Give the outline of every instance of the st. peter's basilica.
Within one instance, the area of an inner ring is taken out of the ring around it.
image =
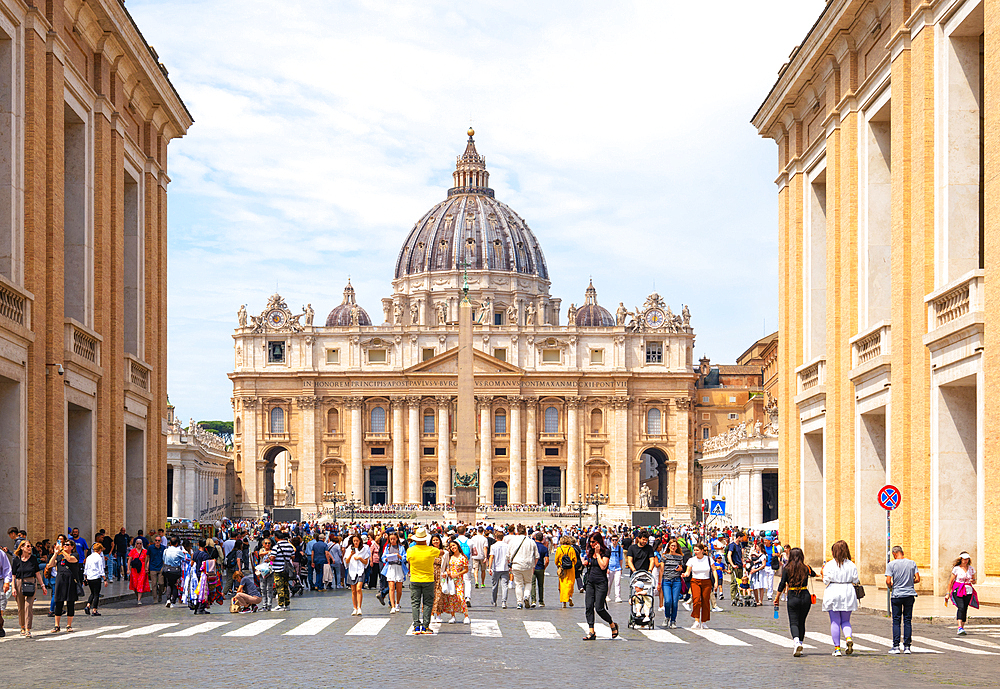
[[[464,279],[476,309],[474,330],[480,504],[567,504],[590,492],[607,494],[612,515],[649,501],[675,518],[692,519],[695,499],[692,418],[694,332],[686,305],[676,316],[658,294],[650,294],[643,306],[628,310],[620,301],[613,313],[599,304],[597,291],[591,282],[579,306],[571,303],[563,320],[560,299],[550,295],[549,271],[538,240],[521,216],[494,196],[484,158],[477,152],[471,128],[464,153],[459,157],[447,197],[420,217],[402,244],[396,264],[392,296],[382,300],[381,324],[375,325],[348,281],[341,304],[333,307],[323,324],[315,324],[312,305],[293,315],[282,297],[274,294],[257,317],[241,306],[234,341],[234,456],[237,475],[236,499],[245,515],[293,500],[306,511],[317,511],[334,490],[365,504],[448,503],[455,473],[458,309]]]

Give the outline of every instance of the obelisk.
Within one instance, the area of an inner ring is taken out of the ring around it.
[[[475,448],[476,423],[474,401],[473,307],[468,297],[467,271],[463,283],[463,296],[459,306],[459,338],[457,364],[458,370],[456,479],[454,487],[457,519],[468,524],[475,524],[479,480],[486,480],[478,475]]]

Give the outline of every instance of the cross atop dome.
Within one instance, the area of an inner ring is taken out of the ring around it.
[[[485,157],[479,154],[476,148],[474,138],[475,130],[470,127],[467,132],[468,140],[466,148],[463,154],[457,158],[456,168],[453,173],[454,187],[448,190],[448,197],[457,194],[483,194],[494,198],[494,192],[489,186],[489,173],[486,168],[486,162]]]

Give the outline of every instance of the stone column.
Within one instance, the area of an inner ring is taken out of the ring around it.
[[[315,411],[318,400],[314,395],[297,398],[299,412],[301,449],[300,465],[303,476],[295,490],[300,490],[296,497],[296,504],[302,506],[305,511],[317,511],[321,508],[322,497],[321,458],[317,456],[316,442]]]
[[[407,397],[406,401],[409,407],[408,454],[408,481],[407,502],[420,504],[422,498],[420,482],[420,454],[422,431],[420,423],[421,411],[420,407],[421,397]]]
[[[242,434],[243,444],[242,448],[243,470],[241,477],[243,484],[243,502],[254,504],[254,508],[259,508],[263,505],[260,501],[261,484],[258,478],[257,464],[258,458],[258,451],[257,447],[259,430],[261,426],[257,423],[258,403],[257,398],[243,398],[241,406],[242,420]],[[185,516],[180,514],[175,512],[175,516]],[[175,487],[177,482],[175,477]]]
[[[762,471],[756,468],[751,470],[749,492],[750,518],[749,527],[754,527],[763,523],[762,477]]]
[[[614,416],[612,426],[614,452],[610,462],[612,479],[611,494],[611,501],[614,506],[627,507],[629,503],[629,479],[631,457],[628,451],[628,421],[627,417],[629,404],[627,398],[614,398],[611,404]]]
[[[174,517],[184,517],[189,515],[183,514],[184,496],[184,467],[180,464],[173,465],[173,484],[172,507],[172,513]]]
[[[451,398],[447,396],[440,396],[435,398],[438,405],[438,444],[437,448],[438,456],[437,491],[436,502],[441,503],[445,501],[444,495],[451,494],[450,467],[450,440],[449,413]]]
[[[756,524],[752,522],[751,502],[750,497],[752,483],[750,473],[744,469],[738,471],[736,484],[737,486],[735,493],[736,501],[736,508],[735,512],[739,524],[746,524],[748,529]]]
[[[672,484],[673,494],[673,501],[670,515],[681,520],[691,520],[694,514],[693,477],[693,458],[691,454],[691,444],[689,438],[689,425],[692,402],[691,398],[679,398],[674,401],[676,408],[676,434],[673,439],[674,457],[670,458],[676,460],[676,481]]]
[[[199,478],[195,470],[186,467],[184,472],[186,481],[185,486],[184,515],[180,515],[193,519],[199,519],[200,515],[200,510],[198,507],[199,492],[197,483]]]
[[[510,471],[509,502],[513,504],[522,504],[522,481],[521,464],[522,460],[521,447],[522,440],[521,431],[521,412],[522,402],[520,396],[509,396],[510,405],[509,454]]]
[[[363,430],[362,419],[363,397],[348,397],[346,401],[346,405],[350,411],[351,434],[349,468],[350,483],[349,490],[344,489],[348,500],[353,498],[361,502],[365,502],[364,487],[363,458]]]
[[[582,400],[578,398],[570,398],[566,400],[568,409],[567,420],[567,454],[566,471],[567,475],[566,488],[572,500],[576,500],[578,495],[583,492],[581,488],[581,453],[579,417]]]
[[[539,496],[539,474],[537,466],[537,411],[538,407],[537,400],[531,399],[526,401],[527,415],[525,447],[526,459],[526,488],[525,503],[532,505],[538,504]]]
[[[404,482],[404,450],[405,430],[403,416],[404,399],[395,398],[391,400],[392,416],[392,446],[393,450],[391,485],[391,493],[388,503],[403,502],[405,493]]]
[[[492,430],[491,420],[492,412],[492,398],[487,396],[476,397],[480,418],[480,451],[479,474],[479,492],[480,504],[492,504]]]

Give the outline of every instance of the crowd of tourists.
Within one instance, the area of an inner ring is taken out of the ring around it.
[[[776,612],[784,601],[795,655],[801,656],[807,617],[816,600],[811,581],[818,579],[824,583],[822,606],[829,617],[834,656],[853,654],[851,617],[865,593],[846,541],[837,541],[818,572],[806,564],[804,550],[781,543],[778,532],[663,525],[649,529],[635,529],[623,523],[591,528],[519,523],[463,525],[441,520],[422,524],[384,521],[272,523],[266,520],[222,521],[209,537],[186,539],[162,530],[130,536],[123,527],[114,536],[100,530],[90,545],[75,527],[64,535],[32,543],[23,529],[9,528],[10,547],[0,547],[0,636],[5,636],[2,614],[10,597],[16,600],[21,636],[32,637],[34,600],[48,596],[54,632],[72,632],[77,607],[83,602],[85,615],[100,616],[102,587],[126,579],[138,606],[148,601],[205,615],[228,601],[230,611],[246,614],[287,611],[295,594],[351,589],[352,616],[364,615],[366,589],[391,614],[399,614],[407,581],[414,634],[431,633],[431,623],[468,623],[472,589],[488,589],[492,606],[525,610],[546,606],[544,580],[551,567],[558,580],[559,605],[564,608],[576,606],[575,595],[582,592],[588,631],[583,640],[596,640],[595,619],[604,620],[615,639],[621,633],[608,604],[629,602],[632,619],[636,620],[636,596],[627,589],[647,586],[663,616],[662,626],[677,628],[680,607],[690,613],[692,629],[705,629],[728,595],[731,605],[773,605]],[[893,614],[893,653],[910,653],[912,610],[921,573],[897,545],[885,573]],[[964,634],[969,607],[978,607],[975,569],[965,551],[953,563],[946,601],[956,605],[959,635]]]

